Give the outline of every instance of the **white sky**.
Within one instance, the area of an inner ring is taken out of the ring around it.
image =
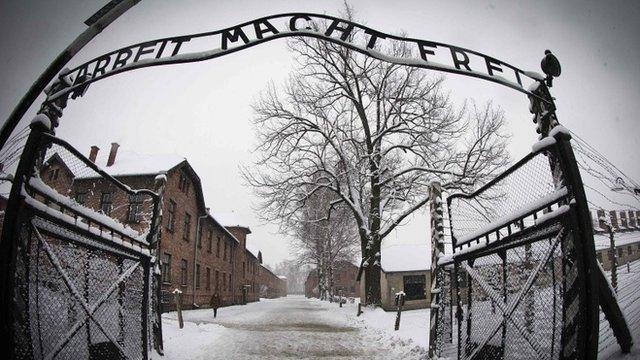
[[[440,1],[352,1],[358,21],[383,32],[406,32],[409,37],[438,41],[479,51],[524,69],[537,71],[545,49],[551,49],[561,62],[564,71],[551,90],[556,97],[560,122],[590,142],[631,177],[640,180],[640,143],[638,134],[640,106],[640,4],[634,1],[517,1],[444,2]],[[276,234],[276,227],[256,221],[251,207],[255,200],[250,189],[242,185],[238,166],[251,163],[251,149],[255,143],[250,104],[270,80],[280,84],[293,66],[283,40],[277,40],[221,58],[199,63],[157,67],[128,72],[91,85],[85,97],[69,103],[57,133],[86,153],[94,143],[105,153],[112,141],[120,142],[121,149],[145,154],[174,153],[187,157],[203,181],[206,202],[214,213],[234,213],[246,219],[253,232],[249,237],[249,243],[262,250],[266,263],[273,264],[288,256],[288,240]],[[0,1],[0,121],[4,121],[23,94],[50,61],[85,28],[83,21],[106,2],[85,0],[29,1]],[[338,14],[341,1],[198,1],[144,0],[103,32],[70,63],[70,67],[122,46],[156,38],[214,30],[275,13],[298,11]],[[447,80],[454,99],[473,98],[479,103],[491,99],[505,110],[512,136],[510,148],[514,160],[524,155],[537,138],[524,94],[482,80],[450,75]],[[427,241],[428,225],[424,213],[417,215],[386,242],[418,243]],[[40,99],[23,120],[28,122],[39,106]]]

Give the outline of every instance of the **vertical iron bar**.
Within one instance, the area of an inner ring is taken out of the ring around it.
[[[89,263],[90,265],[89,257],[90,253],[87,248],[86,253],[85,261],[83,265],[84,277],[84,298],[86,303],[88,304],[90,303],[89,298]],[[90,348],[92,343],[91,338],[91,330],[90,332],[91,324],[91,320],[87,319],[86,325],[87,347]]]
[[[18,239],[22,225],[21,217],[22,199],[21,191],[25,182],[33,175],[34,167],[40,154],[40,147],[43,133],[49,130],[42,122],[31,122],[31,132],[27,140],[16,171],[7,205],[0,244],[0,316],[4,320],[0,322],[0,337],[5,339],[0,346],[0,353],[7,354],[11,357],[17,349],[15,335],[15,318],[29,319],[29,310],[28,306],[18,315],[14,310],[14,295],[17,290],[15,286],[16,272],[15,274],[18,251],[17,244],[22,240]],[[32,347],[29,338],[26,339],[30,342],[26,345],[27,357],[33,357]],[[28,320],[25,324],[25,334],[30,334],[30,322]]]
[[[468,357],[472,351],[470,344],[471,340],[472,326],[472,318],[473,292],[472,279],[467,272],[465,272],[467,288],[468,293],[467,298],[468,303],[467,306],[468,310],[467,312],[465,349],[465,353]],[[469,259],[469,266],[473,268],[473,262]]]
[[[120,345],[124,348],[125,332],[124,309],[124,296],[125,280],[119,285],[118,294],[118,302],[119,306],[118,317],[118,323],[120,330],[120,335],[118,339],[120,341]],[[123,258],[119,257],[118,256],[117,261],[119,272],[119,276],[122,276],[124,269],[123,262]]]
[[[143,266],[143,275],[144,279],[143,290],[142,317],[142,358],[146,360],[149,354],[148,340],[149,332],[148,334],[149,311],[150,284],[149,284],[151,275],[150,268],[150,259],[141,259]]]
[[[507,278],[507,251],[502,251],[499,255],[502,259],[502,289],[505,307],[506,308],[508,304]],[[505,359],[506,337],[507,323],[508,317],[506,313],[503,313],[501,340],[501,359]]]

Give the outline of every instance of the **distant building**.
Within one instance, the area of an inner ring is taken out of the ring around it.
[[[314,269],[308,273],[307,277],[305,281],[305,297],[310,298],[319,298],[319,290],[318,285],[319,283],[317,269]]]
[[[614,238],[615,254],[617,258],[618,268],[630,262],[640,259],[640,231],[634,231],[632,232],[628,232],[614,233]],[[605,233],[597,233],[594,237],[597,258],[604,270],[611,270],[612,266],[610,255],[610,242],[609,235]]]
[[[351,297],[355,298],[360,296],[360,284],[356,280],[358,272],[358,267],[350,262],[344,261],[340,261],[335,264],[333,272],[333,287],[335,296]],[[318,278],[318,273],[317,269],[313,269],[309,273],[305,282],[305,297],[319,297]]]
[[[428,308],[430,304],[429,283],[430,285],[430,265],[431,253],[427,244],[413,245],[403,245],[397,245],[383,246],[381,250],[381,265],[382,271],[380,280],[381,292],[381,304],[384,310],[396,310],[395,295],[402,291],[405,293],[405,300],[404,309],[413,309]]]

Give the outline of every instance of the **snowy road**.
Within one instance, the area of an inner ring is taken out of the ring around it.
[[[165,360],[176,359],[359,359],[426,359],[426,350],[408,341],[400,340],[379,329],[363,326],[362,322],[355,319],[355,313],[353,305],[340,309],[337,304],[305,299],[304,297],[289,297],[281,299],[265,300],[244,306],[236,306],[219,309],[218,317],[214,320],[212,311],[207,309],[184,312],[185,329],[177,329],[176,313],[168,313],[163,316]]]

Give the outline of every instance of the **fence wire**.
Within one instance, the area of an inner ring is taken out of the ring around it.
[[[147,235],[153,222],[156,195],[148,190],[137,191],[132,189],[145,187],[146,183],[137,184],[135,179],[126,179],[126,186],[118,177],[117,168],[105,172],[96,167],[66,142],[46,135],[46,141],[40,142],[38,151],[29,151],[36,155],[35,168],[26,174],[20,174],[20,179],[25,178],[23,195],[26,201],[16,209],[6,209],[17,213],[18,221],[7,233],[18,246],[16,259],[13,295],[11,305],[14,348],[14,358],[21,359],[147,358],[151,343],[161,348],[156,300],[153,294],[158,285],[156,277],[151,275],[153,264]]]
[[[544,203],[545,199],[557,192],[554,183],[554,178],[550,169],[548,157],[543,153],[539,153],[473,197],[451,196],[449,207],[451,222],[451,230],[459,245],[465,242],[468,238],[488,225],[499,221],[518,220],[537,204]],[[517,226],[524,227],[532,226],[534,222],[534,218],[524,218],[521,224],[517,223],[513,230],[518,230]],[[508,235],[503,231],[502,236]]]

